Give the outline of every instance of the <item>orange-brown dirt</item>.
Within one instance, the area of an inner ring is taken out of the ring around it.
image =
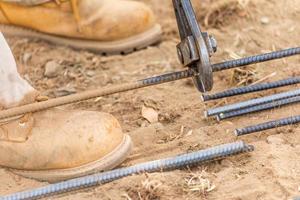
[[[261,199],[265,200],[278,199],[291,199],[300,194],[300,129],[296,126],[279,128],[238,138],[233,135],[233,129],[262,122],[300,114],[300,104],[223,121],[219,123],[212,119],[204,119],[203,112],[207,108],[248,99],[291,89],[297,87],[294,86],[230,98],[205,104],[200,100],[200,94],[192,85],[190,79],[110,96],[70,105],[69,108],[103,111],[111,113],[117,117],[126,133],[132,136],[135,146],[133,153],[122,166],[168,157],[172,155],[180,154],[242,139],[256,148],[253,153],[233,157],[194,168],[159,173],[135,175],[97,187],[81,191],[77,191],[48,199],[182,199],[216,199],[245,200]],[[124,56],[111,56],[107,57],[84,51],[78,51],[40,41],[35,41],[22,38],[8,38],[12,48],[23,76],[38,89],[51,97],[58,96],[113,84],[132,81],[153,75],[183,69],[177,60],[175,45],[179,42],[171,0],[166,1],[146,0],[145,2],[152,6],[165,32],[161,44]],[[215,35],[218,41],[219,51],[211,58],[214,62],[291,47],[300,46],[300,4],[298,0],[235,0],[227,1],[210,0],[194,1],[198,17],[204,29]],[[300,57],[294,57],[255,65],[244,72],[240,72],[232,70],[214,73],[215,84],[213,92],[220,91],[236,86],[262,80],[273,81],[299,75]],[[47,184],[19,177],[4,169],[0,169],[0,195],[7,194]],[[44,77],[45,64],[52,59],[63,66],[58,77],[49,79]],[[159,123],[150,124],[141,116],[142,105],[153,107],[159,113]]]

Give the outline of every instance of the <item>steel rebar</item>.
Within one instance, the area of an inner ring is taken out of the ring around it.
[[[257,84],[249,86],[235,88],[231,89],[221,92],[213,94],[203,94],[202,97],[203,101],[206,101],[219,99],[239,95],[256,92],[280,87],[292,85],[300,83],[300,77],[294,77],[286,79],[285,79],[273,82]]]
[[[0,112],[0,120],[21,115],[23,114],[40,111],[54,107],[61,106],[68,104],[86,100],[94,98],[128,91],[151,86],[169,82],[183,79],[191,77],[195,75],[193,70],[189,69],[183,71],[175,72],[157,76],[155,77],[145,79],[131,83],[127,83],[114,86],[110,86],[105,88],[97,89],[75,94],[48,100],[43,102],[38,102],[21,106],[8,109]],[[217,71],[229,69],[236,67],[239,67],[259,62],[263,62],[271,60],[295,55],[300,54],[300,47],[292,48],[260,55],[252,56],[236,60],[228,61],[212,65],[213,71]]]
[[[234,132],[236,136],[240,136],[249,134],[262,131],[267,130],[284,126],[296,124],[300,122],[300,116],[295,116],[287,118],[272,121],[247,127],[239,129],[236,129]]]
[[[79,93],[52,99],[46,101],[38,102],[21,106],[8,109],[0,112],[0,120],[12,117],[21,115],[26,113],[35,112],[51,108],[81,101],[103,96],[129,91],[135,89],[142,88],[159,84],[165,83],[190,77],[194,74],[192,70],[186,70],[184,71],[178,71],[180,72],[166,74],[146,79],[131,83],[127,83],[108,87],[104,88],[96,89]]]
[[[247,114],[262,111],[277,108],[282,106],[289,105],[295,103],[299,103],[300,101],[300,96],[296,96],[298,97],[287,98],[289,99],[284,99],[276,101],[269,103],[258,105],[251,107],[246,108],[238,110],[236,110],[224,113],[221,113],[217,115],[217,120],[220,121],[226,119],[244,115]]]
[[[75,190],[94,186],[106,183],[128,176],[141,173],[149,172],[160,172],[163,170],[171,170],[206,162],[242,153],[253,151],[254,147],[243,142],[239,141],[234,143],[222,145],[199,151],[165,159],[153,161],[135,165],[134,166],[117,169],[110,171],[70,180],[54,184],[49,185],[31,190],[26,191],[0,197],[0,200],[20,200],[35,199],[49,196]]]
[[[297,48],[292,48],[273,52],[259,55],[252,56],[245,58],[243,58],[227,62],[220,63],[216,64],[213,65],[213,72],[225,70],[233,68],[240,67],[252,64],[269,61],[272,60],[279,59],[290,56],[300,54],[300,47],[295,47]]]
[[[232,111],[254,106],[271,102],[278,100],[286,99],[289,98],[293,97],[298,96],[300,95],[300,89],[296,89],[291,91],[280,93],[272,95],[254,99],[249,100],[232,104],[219,107],[210,109],[204,112],[205,117],[216,115]]]

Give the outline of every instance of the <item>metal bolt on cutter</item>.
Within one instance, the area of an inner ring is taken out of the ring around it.
[[[190,0],[173,0],[173,3],[181,41],[177,46],[178,58],[182,64],[195,72],[195,74],[193,77],[194,83],[197,88],[200,92],[206,92],[211,90],[213,86],[213,70],[210,62],[210,58],[217,50],[217,43],[213,36],[210,35],[206,32],[202,32],[198,24],[193,7]]]

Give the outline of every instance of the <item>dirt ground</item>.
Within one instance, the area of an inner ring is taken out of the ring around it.
[[[109,112],[118,118],[125,132],[132,136],[135,146],[132,154],[122,166],[126,166],[188,152],[238,140],[243,140],[256,148],[253,153],[233,157],[194,168],[159,173],[135,175],[94,188],[49,198],[66,200],[71,199],[141,199],[145,200],[156,199],[213,199],[248,200],[259,199],[264,200],[291,199],[300,194],[300,127],[294,126],[280,128],[238,138],[233,135],[234,129],[300,113],[300,104],[223,121],[219,123],[212,119],[205,119],[202,112],[207,108],[248,99],[291,89],[297,86],[293,86],[226,99],[205,104],[200,100],[200,93],[192,86],[190,79],[110,96],[70,105],[70,109],[82,109]],[[178,62],[175,46],[179,41],[171,1],[146,0],[153,8],[164,31],[163,40],[160,44],[125,56],[110,56],[106,57],[85,51],[77,51],[69,48],[56,46],[42,41],[34,41],[22,38],[8,38],[12,48],[23,76],[38,89],[47,95],[54,97],[119,83],[132,81],[157,74],[183,69]],[[298,0],[234,0],[222,1],[196,0],[197,16],[204,28],[217,38],[219,48],[211,62],[217,62],[270,51],[299,46],[300,42],[300,4]],[[255,65],[243,72],[232,70],[214,73],[215,85],[212,92],[221,91],[239,85],[247,84],[258,81],[273,81],[293,76],[300,76],[300,57],[294,57]],[[4,169],[0,169],[0,194],[7,194],[40,186],[45,184],[17,176]],[[153,107],[159,113],[159,122],[151,124],[144,119],[141,112],[143,106]],[[62,66],[57,77],[49,78],[44,77],[45,65],[51,60]]]

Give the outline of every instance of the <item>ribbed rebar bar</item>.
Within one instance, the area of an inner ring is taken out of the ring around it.
[[[48,109],[53,107],[62,106],[68,104],[86,100],[94,98],[128,91],[146,87],[160,84],[183,79],[191,77],[195,75],[192,69],[182,71],[165,74],[131,83],[127,83],[108,87],[99,89],[92,90],[80,93],[48,100],[44,102],[40,102],[29,104],[22,106],[8,109],[0,112],[0,120],[21,115],[24,114]],[[213,71],[218,71],[228,69],[235,67],[239,67],[259,62],[263,62],[271,60],[295,55],[300,53],[300,47],[297,47],[270,53],[248,57],[236,60],[228,61],[221,63],[212,65]]]
[[[273,82],[257,84],[249,86],[235,88],[231,89],[221,92],[213,94],[203,94],[202,97],[203,101],[206,101],[219,99],[239,95],[255,92],[260,91],[287,86],[296,84],[300,83],[300,77],[293,77],[291,78],[285,79]]]
[[[257,63],[264,62],[272,60],[278,59],[295,55],[300,54],[300,47],[295,47],[297,48],[293,48],[277,51],[273,52],[259,55],[252,56],[231,61],[215,64],[212,66],[214,72],[219,71],[230,69],[232,68],[244,66]]]
[[[244,115],[247,114],[261,111],[266,110],[277,108],[282,106],[289,105],[295,103],[299,103],[300,101],[300,96],[296,96],[298,97],[287,98],[289,99],[284,99],[276,101],[269,103],[258,105],[242,109],[238,110],[231,111],[226,113],[221,113],[217,115],[217,120],[220,121],[226,119]]]
[[[272,121],[256,125],[245,127],[246,128],[236,129],[235,132],[234,132],[236,136],[240,136],[249,134],[266,130],[275,128],[289,125],[296,124],[300,122],[300,116],[294,116],[292,117],[286,118]]]
[[[204,150],[199,151],[165,159],[153,161],[135,165],[134,166],[117,169],[110,171],[70,180],[34,189],[5,196],[0,197],[0,200],[21,200],[36,199],[79,189],[90,187],[109,182],[128,176],[141,173],[150,172],[159,172],[163,170],[168,170],[180,168],[219,159],[233,155],[253,151],[255,147],[248,145],[241,141],[233,143],[221,145]]]
[[[256,105],[268,103],[273,101],[280,100],[293,97],[298,96],[300,95],[300,89],[296,89],[298,90],[294,90],[286,92],[276,94],[260,98],[253,99],[245,101],[219,107],[211,109],[208,110],[204,112],[204,114],[206,117],[220,114],[220,113],[224,113],[236,110],[239,110],[244,108],[251,107]]]
[[[46,101],[29,104],[22,106],[11,108],[0,112],[0,120],[12,117],[21,115],[26,113],[35,112],[51,108],[81,101],[103,96],[111,95],[112,94],[124,92],[135,89],[142,88],[150,86],[169,82],[186,78],[192,76],[194,72],[191,70],[185,70],[177,72],[165,74],[142,80],[132,83],[128,83],[97,89],[92,90],[66,96],[52,99]]]
[[[147,86],[160,84],[170,82],[177,80],[181,80],[182,79],[191,77],[195,74],[193,70],[183,70],[185,71],[174,72],[165,74],[152,77],[140,80],[138,82],[142,83],[145,87]]]

